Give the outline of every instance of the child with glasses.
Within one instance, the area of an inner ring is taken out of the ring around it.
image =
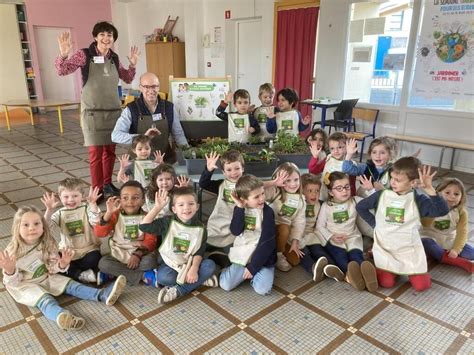
[[[364,261],[363,252],[363,243],[361,234],[356,224],[357,213],[356,210],[356,203],[360,198],[351,196],[351,187],[349,182],[349,178],[346,174],[339,172],[333,172],[324,179],[330,198],[321,207],[316,226],[316,230],[320,233],[327,242],[326,249],[329,254],[335,261],[336,265],[327,265],[323,271],[325,275],[339,281],[345,280],[357,290],[363,290],[366,288],[371,292],[376,291],[378,287],[376,273],[374,266],[369,261]]]

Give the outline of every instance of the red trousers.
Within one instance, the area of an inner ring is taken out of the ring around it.
[[[413,288],[417,291],[423,291],[431,287],[431,279],[429,273],[414,275],[409,275],[409,280]],[[394,286],[397,275],[384,270],[376,269],[378,282],[380,286],[386,288],[390,288]]]
[[[88,146],[89,156],[89,160],[91,179],[92,187],[98,187],[102,191],[104,185],[110,184],[112,181],[112,176],[116,157],[115,152],[116,144],[111,145],[93,146]]]

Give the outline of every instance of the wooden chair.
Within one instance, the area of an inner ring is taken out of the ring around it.
[[[352,118],[354,121],[359,120],[370,122],[372,122],[372,127],[371,132],[358,131],[350,132],[344,132],[348,138],[353,138],[359,141],[362,141],[362,144],[360,152],[360,161],[362,161],[363,153],[364,151],[365,139],[369,137],[375,138],[376,125],[379,113],[379,109],[366,109],[354,107],[352,111]],[[362,121],[360,126],[364,127],[363,126]]]

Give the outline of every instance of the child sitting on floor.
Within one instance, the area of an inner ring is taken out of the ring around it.
[[[58,190],[59,199],[63,207],[53,213],[54,210],[59,204],[53,193],[49,194],[45,193],[41,200],[46,208],[44,216],[46,221],[59,227],[60,231],[59,249],[68,247],[74,250],[74,255],[67,271],[66,275],[77,281],[84,282],[96,282],[96,274],[98,271],[98,264],[101,257],[100,248],[100,242],[93,233],[93,226],[98,223],[100,215],[100,210],[97,205],[97,201],[99,197],[99,189],[91,187],[85,203],[83,201],[83,188],[84,184],[80,179],[74,178],[66,178],[59,183]]]
[[[236,237],[229,253],[229,258],[232,264],[220,273],[220,287],[229,292],[246,280],[250,280],[252,288],[259,294],[264,295],[270,293],[273,284],[276,259],[275,226],[273,209],[265,203],[265,192],[263,183],[253,175],[246,175],[239,179],[232,195],[235,205],[230,228],[232,232]]]
[[[12,228],[12,239],[5,251],[0,251],[0,266],[3,270],[3,282],[8,293],[19,303],[31,307],[36,307],[43,313],[46,318],[56,322],[61,329],[67,330],[72,329],[76,330],[84,327],[85,319],[74,315],[60,306],[54,296],[65,294],[86,300],[102,302],[109,306],[113,305],[122,293],[126,283],[125,277],[120,275],[114,283],[103,289],[98,289],[86,286],[58,273],[67,271],[75,250],[68,248],[59,249],[45,220],[38,208],[31,206],[21,206],[14,216]]]
[[[311,131],[310,135],[308,136],[306,140],[309,147],[312,155],[308,164],[308,170],[310,174],[318,175],[323,172],[326,161],[326,154],[328,142],[328,137],[326,132],[322,128],[318,128]]]
[[[156,278],[150,277],[155,285],[165,285],[158,293],[158,304],[170,302],[193,291],[201,285],[213,287],[218,287],[217,278],[214,274],[215,264],[211,259],[203,259],[206,246],[207,235],[205,226],[198,219],[196,213],[199,208],[197,197],[192,187],[181,187],[174,190],[171,206],[174,215],[155,219],[161,208],[170,201],[166,190],[162,190],[156,194],[155,205],[145,217],[140,226],[141,231],[163,237],[159,251],[163,262],[157,270],[152,270]]]

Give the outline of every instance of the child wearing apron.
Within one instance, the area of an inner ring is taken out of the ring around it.
[[[394,287],[397,275],[407,275],[413,288],[419,292],[430,288],[431,284],[430,276],[427,272],[427,265],[426,258],[419,232],[421,226],[420,217],[436,217],[445,215],[450,211],[443,198],[438,196],[432,185],[432,180],[435,173],[431,174],[430,167],[423,166],[422,170],[419,159],[412,157],[404,157],[396,161],[392,168],[390,184],[392,189],[378,191],[358,203],[357,210],[359,214],[374,230],[374,238],[373,253],[379,285],[386,288]],[[418,183],[418,179],[428,196],[416,192],[414,188]],[[375,208],[375,216],[369,210]]]
[[[328,145],[328,137],[326,132],[322,128],[318,128],[312,130],[306,141],[310,149],[312,155],[308,164],[308,170],[310,174],[318,175],[323,172],[326,160]]]
[[[128,181],[120,188],[120,197],[112,197],[107,200],[106,205],[107,209],[105,213],[101,218],[99,223],[94,228],[95,235],[100,238],[109,237],[108,242],[110,249],[110,254],[103,256],[99,262],[99,266],[98,285],[121,274],[125,275],[129,284],[136,285],[143,279],[144,271],[155,268],[157,264],[156,257],[154,253],[158,239],[153,235],[141,232],[139,229],[139,225],[145,215],[141,209],[144,203],[144,190],[140,183],[136,181]]]
[[[229,253],[231,265],[223,270],[220,275],[220,287],[229,292],[246,280],[250,280],[252,288],[260,295],[270,294],[273,284],[276,259],[275,226],[273,209],[265,203],[265,191],[263,183],[253,175],[245,175],[237,182],[235,191],[231,195],[235,204],[230,229],[236,237]]]
[[[261,102],[261,106],[257,107],[253,113],[255,118],[259,124],[260,128],[260,136],[262,139],[262,141],[266,141],[270,139],[274,136],[267,131],[266,125],[269,113],[275,113],[275,106],[273,105],[273,101],[275,94],[275,90],[274,86],[270,83],[263,83],[259,88],[259,99]]]
[[[166,190],[161,190],[156,196],[155,205],[146,216],[140,226],[141,231],[162,237],[162,242],[159,251],[163,262],[158,269],[152,272],[155,276],[154,285],[164,285],[158,295],[158,303],[161,304],[170,302],[179,297],[186,295],[202,285],[213,287],[218,287],[217,278],[214,274],[215,264],[211,259],[203,259],[206,246],[206,228],[199,220],[196,214],[199,208],[197,197],[192,187],[181,187],[175,189],[172,198],[171,206],[174,215],[155,219],[161,208],[169,203],[169,198]]]
[[[467,244],[468,216],[465,205],[466,203],[466,192],[463,184],[458,178],[447,178],[438,185],[436,190],[446,201],[450,209],[449,214],[439,217],[422,219],[423,227],[421,233],[423,246],[427,255],[440,263],[455,266],[463,269],[469,273],[473,273],[474,248],[471,245]]]
[[[98,289],[86,286],[60,274],[66,272],[74,254],[73,250],[69,248],[59,250],[45,219],[37,208],[33,206],[23,206],[15,213],[12,229],[12,240],[8,245],[5,251],[0,251],[0,266],[3,270],[3,282],[8,293],[19,303],[31,307],[36,307],[43,313],[46,318],[56,322],[61,329],[68,330],[79,330],[86,324],[84,319],[75,315],[61,307],[55,297],[64,294],[71,295],[86,300],[102,302],[109,306],[114,304],[124,289],[126,282],[125,276],[120,275],[114,283],[103,289]]]

